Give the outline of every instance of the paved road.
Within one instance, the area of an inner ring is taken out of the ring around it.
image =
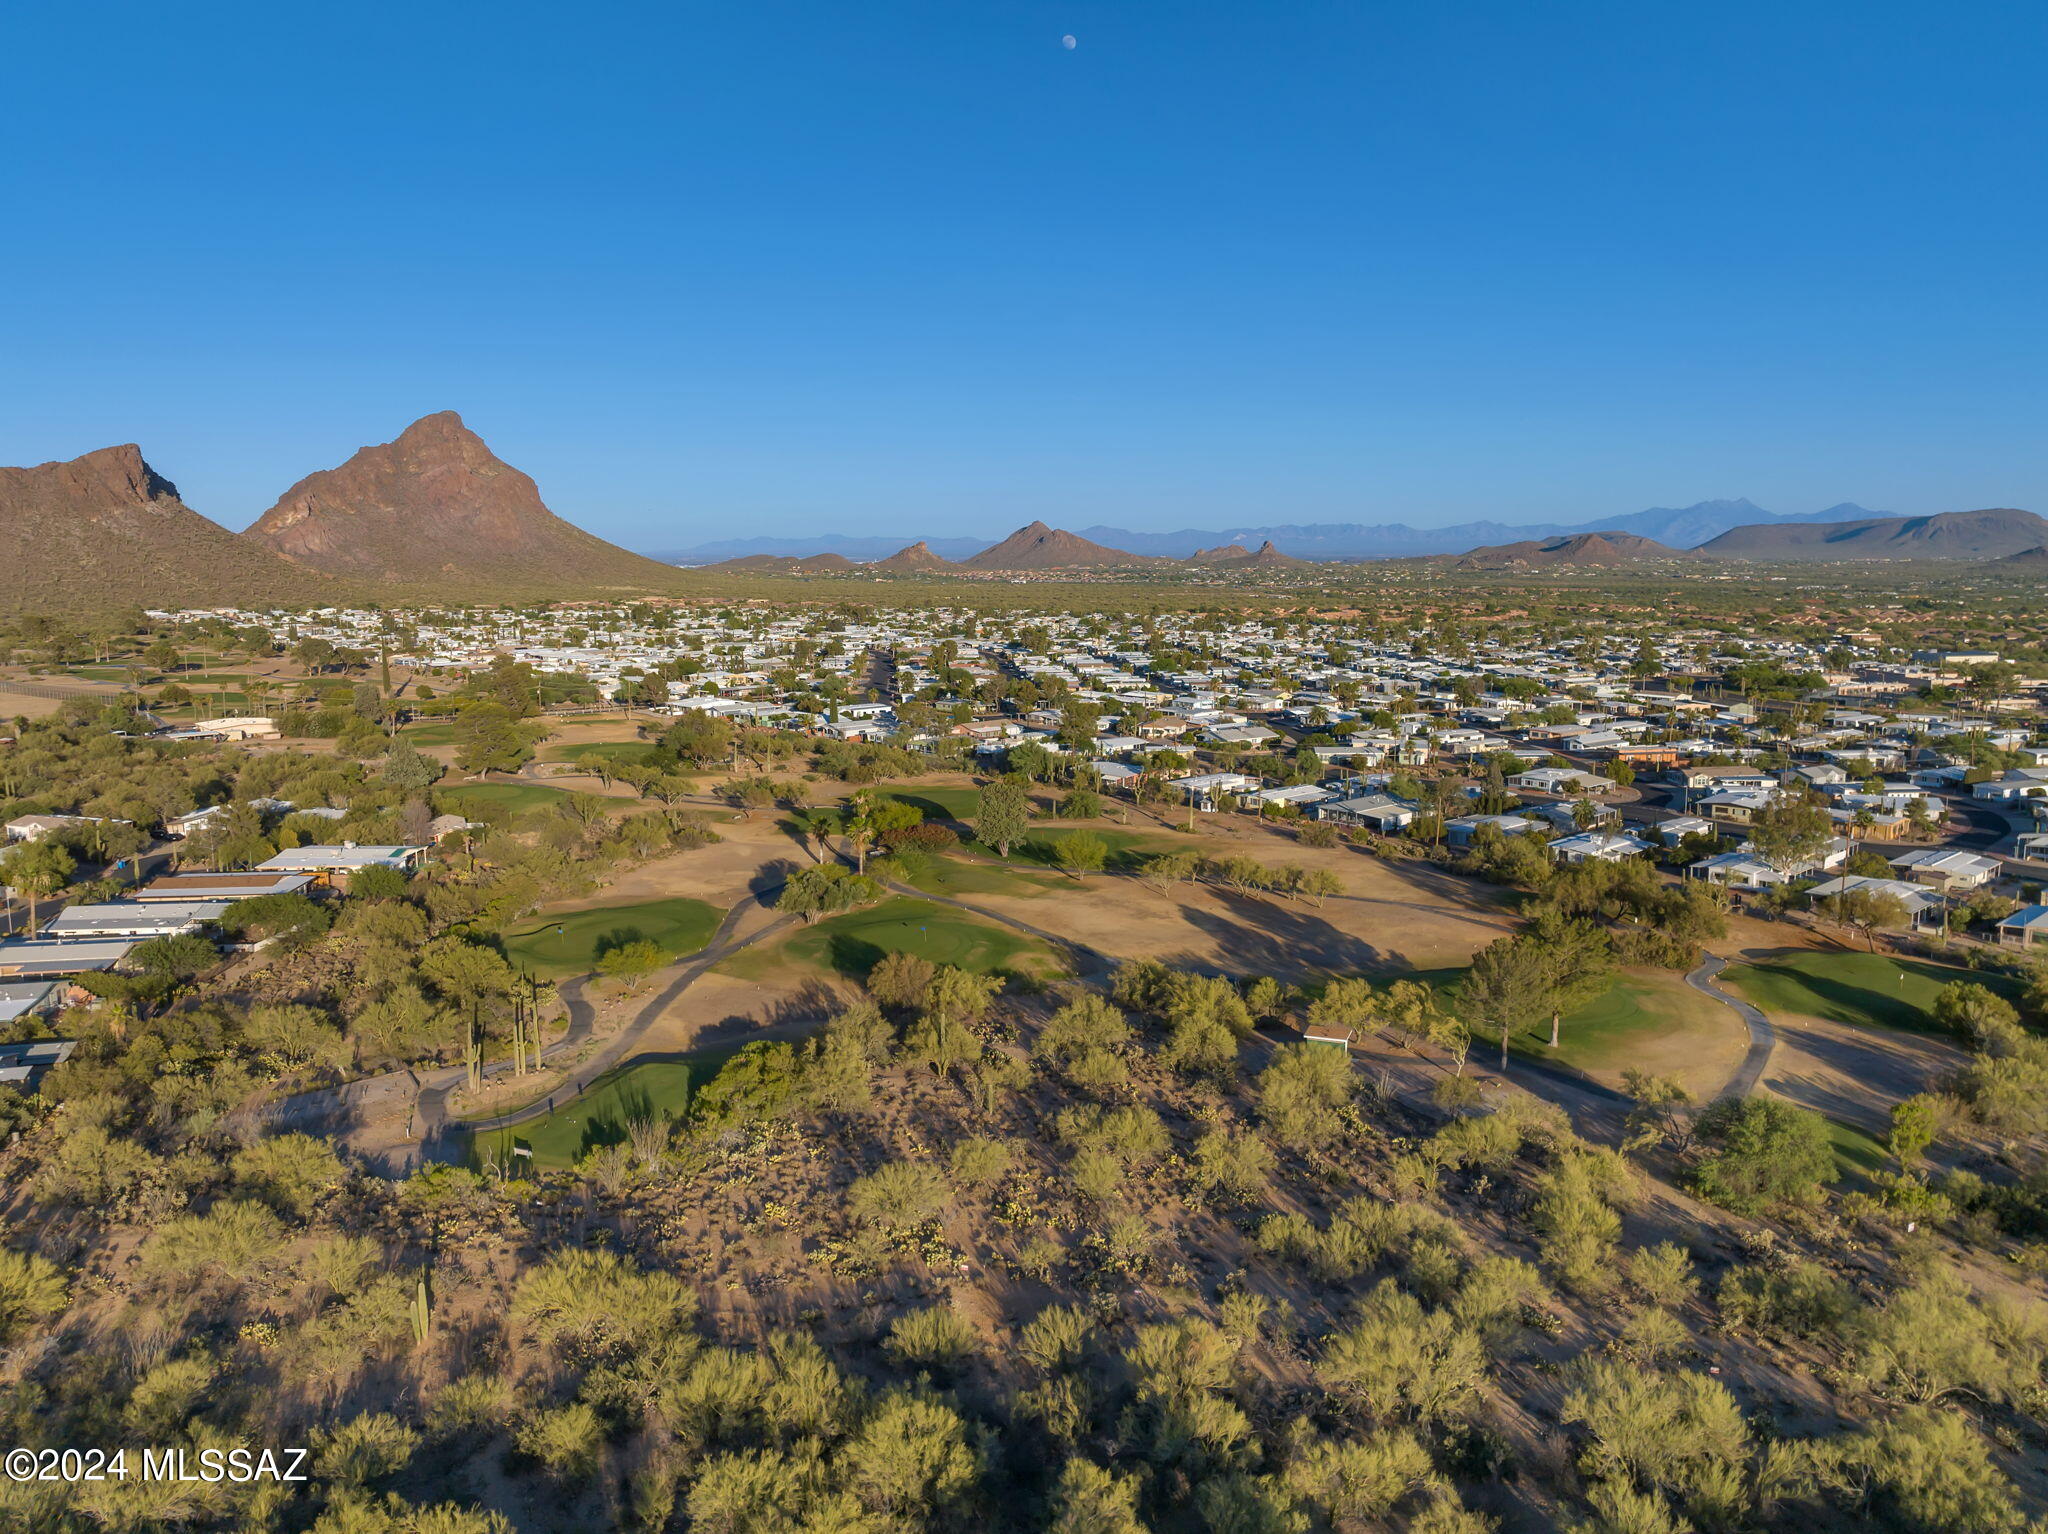
[[[1750,1043],[1745,1057],[1719,1096],[1745,1098],[1755,1090],[1776,1046],[1777,1034],[1769,1019],[1756,1007],[1720,989],[1713,979],[1725,969],[1727,961],[1719,955],[1708,955],[1699,966],[1685,976],[1686,983],[1695,990],[1733,1008],[1748,1029]]]

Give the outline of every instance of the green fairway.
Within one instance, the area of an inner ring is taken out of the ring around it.
[[[1059,837],[1079,831],[1098,837],[1107,847],[1104,871],[1125,873],[1137,871],[1152,855],[1185,849],[1157,835],[1106,828],[1092,824],[1068,829],[1050,828],[1035,832],[1011,850],[1010,861],[1056,869],[1055,843]]]
[[[535,1169],[553,1170],[573,1167],[590,1150],[627,1141],[632,1123],[645,1120],[678,1120],[686,1110],[693,1092],[711,1078],[738,1046],[672,1057],[643,1059],[608,1072],[559,1109],[518,1128],[479,1135],[474,1148],[505,1162],[515,1144],[529,1148]]]
[[[539,753],[544,760],[580,763],[594,766],[600,761],[616,764],[637,764],[646,762],[656,749],[652,742],[586,742],[550,744]]]
[[[541,979],[556,979],[592,971],[603,954],[626,943],[647,939],[672,958],[696,952],[708,943],[725,915],[716,907],[699,899],[676,898],[593,908],[536,917],[503,938],[505,954],[515,965]]]
[[[809,969],[861,978],[888,952],[911,952],[938,963],[981,973],[1011,970],[1044,976],[1065,972],[1065,962],[1038,940],[926,901],[897,896],[865,910],[821,920],[765,952],[757,947],[721,963],[720,970],[743,979],[768,980],[786,977],[793,968]]]
[[[882,790],[881,797],[912,805],[922,811],[927,821],[940,822],[971,822],[979,810],[980,790],[972,787],[921,787]]]
[[[1718,981],[1764,1010],[1805,1015],[1860,1026],[1940,1033],[1930,1011],[1942,987],[1955,981],[1980,984],[2008,1001],[2017,1001],[2024,987],[2011,976],[1877,954],[1835,951],[1789,951],[1760,962],[1729,967]]]
[[[437,720],[407,725],[401,729],[400,734],[409,740],[418,748],[453,746],[457,738],[456,723],[451,720]]]
[[[561,803],[567,796],[566,791],[532,783],[475,783],[436,788],[437,801],[444,801],[447,809],[470,815],[483,810],[497,809],[513,815]]]
[[[1072,881],[1059,874],[1035,871],[969,856],[946,854],[927,857],[905,881],[920,889],[945,896],[989,895],[1031,897],[1064,887],[1072,888]]]
[[[1513,1056],[1612,1077],[1631,1065],[1665,1074],[1688,1053],[1686,1040],[1741,1027],[1730,1011],[1717,1002],[1688,988],[1678,974],[1652,969],[1623,970],[1604,994],[1561,1020],[1558,1047],[1550,1047],[1548,1018],[1539,1019],[1510,1035],[1509,1048]],[[1393,978],[1418,980],[1436,990],[1446,1006],[1456,1009],[1458,985],[1467,971],[1461,966],[1413,972]],[[1489,1037],[1474,1037],[1472,1048],[1476,1056],[1498,1060],[1498,1032]]]

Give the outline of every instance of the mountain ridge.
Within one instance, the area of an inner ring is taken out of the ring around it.
[[[453,410],[422,416],[390,442],[365,446],[334,468],[315,471],[295,484],[240,537],[311,570],[402,586],[596,594],[609,588],[672,592],[683,584],[679,570],[618,547],[555,515],[545,504],[533,479],[499,459]]]
[[[998,543],[960,563],[962,568],[971,570],[1018,571],[1157,563],[1159,557],[1134,554],[1122,549],[1105,546],[1065,530],[1053,528],[1036,519]]]
[[[1805,525],[1757,524],[1733,528],[1700,546],[1699,552],[1711,557],[1758,560],[1907,559],[1995,560],[2048,543],[2048,521],[2034,513],[2010,507],[1948,512],[1912,517],[1872,517]]]
[[[148,464],[137,444],[127,443],[94,450],[76,458],[0,469],[0,607],[38,606],[52,611],[101,610],[125,605],[189,606],[240,599],[311,603],[336,598],[337,584],[245,540],[185,505],[174,484]]]

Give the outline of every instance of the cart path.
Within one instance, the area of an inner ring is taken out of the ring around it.
[[[673,1003],[704,973],[721,961],[787,929],[797,920],[792,915],[772,916],[773,905],[757,893],[732,907],[708,945],[669,968],[667,983],[652,995],[634,1016],[585,1059],[570,1069],[551,1094],[537,1101],[487,1119],[452,1121],[447,1110],[448,1098],[463,1081],[463,1068],[451,1067],[430,1078],[418,1096],[418,1127],[425,1154],[435,1160],[460,1151],[447,1143],[459,1134],[507,1129],[546,1115],[553,1100],[573,1098],[599,1077],[639,1051],[640,1042]],[[589,1037],[591,1014],[579,981],[571,1016],[571,1032],[542,1054],[543,1060]],[[736,930],[743,918],[754,910],[770,913],[773,918],[749,935],[739,937]]]
[[[1746,1098],[1755,1091],[1777,1045],[1777,1031],[1763,1012],[1751,1004],[1720,989],[1713,981],[1728,965],[1722,956],[1709,954],[1683,978],[1689,987],[1735,1010],[1748,1031],[1749,1045],[1745,1058],[1717,1097]]]

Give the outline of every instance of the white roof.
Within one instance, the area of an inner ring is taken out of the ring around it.
[[[25,982],[0,983],[0,1023],[11,1022],[36,1011],[45,1004],[56,988],[54,981],[31,981]]]
[[[148,937],[178,934],[217,919],[227,911],[230,902],[225,900],[140,902],[120,901],[67,907],[44,926],[42,936],[49,939],[70,939],[121,936]]]
[[[316,845],[284,850],[256,866],[258,872],[300,872],[345,869],[350,870],[373,866],[402,867],[409,858],[425,849],[401,845],[363,846]]]

